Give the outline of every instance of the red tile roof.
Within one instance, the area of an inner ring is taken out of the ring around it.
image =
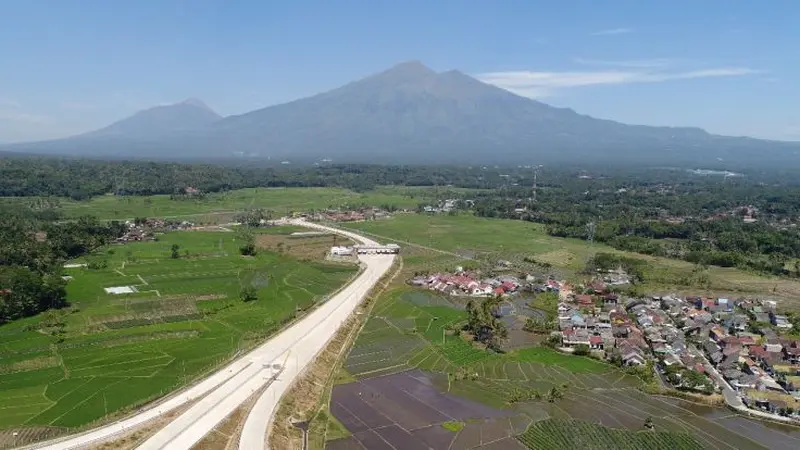
[[[590,336],[589,340],[590,344],[596,345],[597,344],[601,344],[603,341],[602,337],[600,336]]]
[[[756,341],[755,340],[752,336],[741,336],[740,338],[739,336],[739,341],[742,345],[746,346],[755,345]]]

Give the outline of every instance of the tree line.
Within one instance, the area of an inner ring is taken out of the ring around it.
[[[51,309],[67,306],[63,267],[64,261],[87,254],[97,247],[107,244],[123,234],[126,226],[117,222],[103,223],[92,217],[83,217],[70,223],[60,223],[43,219],[33,211],[22,208],[0,208],[0,324]]]

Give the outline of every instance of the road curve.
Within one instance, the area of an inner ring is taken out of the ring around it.
[[[267,433],[281,399],[290,388],[292,384],[332,338],[341,325],[355,309],[368,292],[389,269],[394,259],[394,255],[359,255],[360,260],[366,264],[367,268],[363,276],[368,282],[363,286],[348,286],[353,288],[350,293],[342,291],[342,301],[326,320],[325,325],[318,328],[297,342],[296,348],[302,352],[295,351],[289,356],[283,373],[272,382],[260,396],[247,417],[240,436],[239,449],[254,450],[263,450],[267,448]],[[336,232],[366,244],[376,244],[375,242],[348,231],[337,229]],[[331,230],[331,228],[318,226],[322,229]]]
[[[196,399],[200,400],[141,445],[139,449],[189,449],[255,392],[270,384],[265,397],[274,396],[275,401],[266,401],[263,394],[250,415],[257,421],[263,417],[262,449],[267,426],[276,402],[305,366],[315,357],[368,292],[390,267],[394,259],[394,255],[360,255],[360,259],[365,269],[356,279],[301,320],[271,338],[263,344],[192,386],[164,401],[123,420],[78,435],[33,445],[26,448],[50,450],[73,450],[111,440],[128,431]],[[376,245],[376,242],[353,233],[298,220],[289,223],[342,234],[366,245]],[[257,426],[251,423],[248,434],[253,433]]]

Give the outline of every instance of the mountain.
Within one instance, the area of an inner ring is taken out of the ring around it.
[[[174,104],[154,107],[138,112],[132,116],[114,123],[104,128],[78,136],[83,138],[108,137],[131,139],[154,138],[179,133],[196,132],[223,118],[201,101],[196,99],[188,99],[182,102]]]
[[[303,99],[221,119],[205,107],[192,102],[147,110],[100,130],[73,138],[34,145],[41,152],[63,152],[64,141],[70,141],[70,148],[76,152],[108,156],[173,157],[224,157],[240,154],[297,162],[308,162],[328,158],[338,162],[506,164],[557,163],[581,163],[743,166],[800,162],[800,144],[711,135],[701,129],[628,125],[579,114],[570,109],[553,107],[481,82],[458,71],[435,72],[418,62],[408,62],[333,90]]]
[[[190,139],[223,118],[201,101],[196,99],[188,99],[180,103],[158,106],[140,111],[129,117],[113,123],[101,129],[64,139],[9,145],[9,149],[41,153],[54,153],[78,155],[118,157],[156,157],[164,154],[165,142],[177,142],[183,139]]]

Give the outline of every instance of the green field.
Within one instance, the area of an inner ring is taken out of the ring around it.
[[[59,199],[59,208],[66,217],[75,217],[83,215],[93,215],[102,219],[127,219],[137,217],[179,217],[215,213],[232,213],[251,208],[262,208],[274,211],[278,215],[284,215],[288,212],[365,205],[371,206],[392,205],[398,208],[414,208],[420,203],[441,192],[433,188],[397,187],[381,187],[365,193],[359,193],[351,190],[339,188],[250,188],[218,193],[211,193],[200,199],[189,199],[173,200],[167,195],[118,197],[111,195],[96,197],[86,201],[75,201],[68,199]]]
[[[240,257],[235,233],[214,232],[174,232],[159,236],[159,241],[110,246],[95,253],[90,260],[107,260],[107,267],[99,269],[79,268],[64,269],[66,274],[74,278],[66,286],[71,307],[56,313],[49,312],[0,327],[0,428],[27,426],[80,427],[169,392],[261,341],[301,311],[308,308],[344,283],[357,272],[354,266],[301,262],[290,257],[262,251],[255,257]],[[257,290],[258,299],[247,303],[239,299],[240,289],[248,284]],[[132,286],[139,292],[120,295],[106,294],[103,287]],[[180,245],[180,259],[170,259],[172,244]]]
[[[440,215],[400,214],[389,220],[344,224],[348,228],[364,231],[387,240],[411,243],[440,250],[483,261],[509,260],[524,267],[523,258],[532,256],[536,261],[549,263],[569,274],[583,268],[590,257],[597,252],[611,252],[646,261],[644,289],[690,294],[725,295],[748,294],[785,300],[786,309],[800,309],[800,282],[792,279],[762,276],[732,268],[711,267],[707,270],[709,282],[707,287],[696,286],[691,280],[694,265],[684,261],[619,251],[599,243],[591,245],[582,240],[558,238],[547,235],[543,225],[524,221],[479,218],[469,215]]]

